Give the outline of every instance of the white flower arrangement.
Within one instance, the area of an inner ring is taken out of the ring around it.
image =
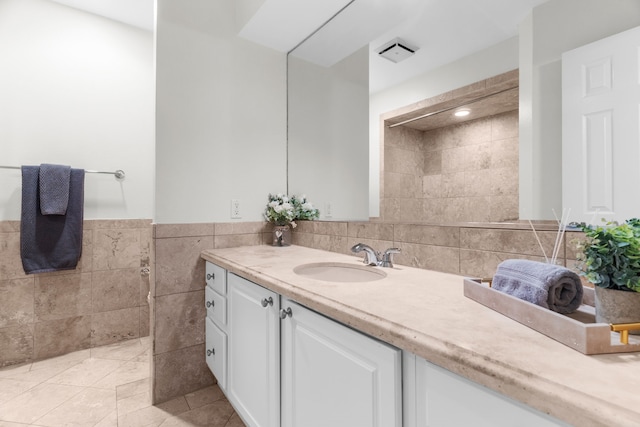
[[[280,226],[290,224],[294,229],[296,226],[295,219],[310,220],[319,218],[319,211],[313,207],[311,203],[307,201],[304,195],[299,197],[294,195],[290,197],[281,193],[275,195],[269,194],[269,200],[264,213],[266,220]]]
[[[295,209],[295,215],[296,219],[307,220],[313,220],[319,218],[319,210],[313,207],[313,205],[309,202],[307,200],[305,195],[298,196],[294,196],[290,197]]]

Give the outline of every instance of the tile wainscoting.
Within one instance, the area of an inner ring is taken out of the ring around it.
[[[271,244],[271,226],[262,222],[248,223],[166,224],[154,224],[152,283],[152,334],[154,341],[152,361],[152,391],[154,404],[165,402],[175,397],[197,390],[216,382],[205,363],[204,333],[206,312],[204,307],[205,265],[199,254],[205,249]],[[324,250],[349,254],[352,245],[361,241],[381,251],[389,247],[401,247],[402,253],[396,256],[396,264],[477,277],[492,277],[499,262],[509,258],[544,259],[534,234],[527,223],[495,224],[428,225],[374,222],[346,222],[300,221],[292,236],[293,244]],[[552,224],[540,223],[535,227],[548,255],[552,253],[557,233]],[[575,264],[569,244],[580,233],[567,233],[559,252],[558,261],[571,267]]]
[[[262,222],[246,223],[155,224],[153,239],[152,285],[151,294],[153,299],[151,332],[154,342],[152,350],[152,400],[154,404],[165,402],[177,396],[193,392],[216,382],[205,362],[205,321],[206,313],[204,305],[205,265],[199,254],[205,249],[267,244],[272,236],[268,224]]]
[[[142,269],[149,267],[151,244],[151,219],[135,220],[88,220],[84,222],[82,256],[76,270],[28,275],[23,271],[20,254],[20,221],[0,221],[0,349],[0,367],[49,358],[71,352],[149,335],[149,306],[147,298],[150,287],[149,275]]]

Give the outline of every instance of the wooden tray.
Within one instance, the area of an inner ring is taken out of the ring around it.
[[[620,339],[620,333],[611,331],[610,325],[603,323],[595,323],[594,292],[591,288],[584,288],[583,304],[576,312],[569,315],[563,315],[496,290],[490,289],[489,284],[478,279],[464,278],[464,295],[469,298],[578,351],[587,355],[611,353],[640,352],[640,335],[629,335],[628,344],[621,344]]]

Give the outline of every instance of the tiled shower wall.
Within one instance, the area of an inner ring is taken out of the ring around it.
[[[384,129],[384,182],[381,206],[381,219],[386,222],[403,221],[438,223],[453,222],[498,222],[518,219],[518,110],[423,132],[402,126]]]
[[[23,271],[20,256],[20,221],[1,221],[0,227],[0,366],[43,359],[78,350],[112,343],[149,334],[149,305],[147,299],[150,285],[149,276],[143,269],[149,266],[151,243],[151,220],[87,220],[84,224],[82,257],[76,270],[27,275]]]

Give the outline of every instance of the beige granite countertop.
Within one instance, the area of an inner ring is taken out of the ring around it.
[[[388,275],[385,279],[371,282],[351,283],[322,282],[295,274],[292,269],[300,264],[320,262],[344,262],[362,266],[361,258],[297,246],[273,247],[265,245],[203,251],[202,257],[228,270],[352,327],[422,357],[431,362],[576,426],[584,427],[593,426],[619,427],[640,425],[640,353],[586,356],[463,296],[463,277],[454,275],[396,265],[394,269],[382,269]]]

